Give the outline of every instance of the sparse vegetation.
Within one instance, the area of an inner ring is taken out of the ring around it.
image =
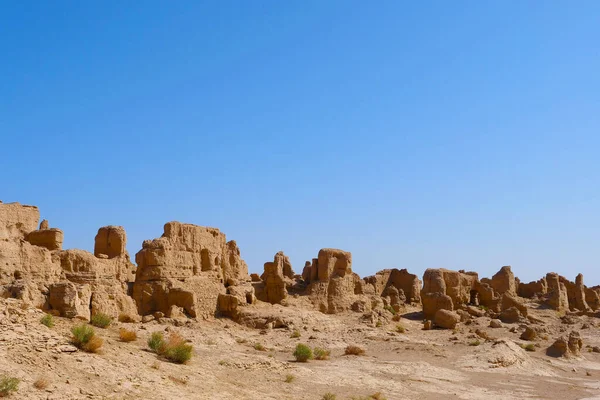
[[[469,343],[469,346],[479,346],[481,343],[481,341],[477,339],[478,340],[475,340]]]
[[[304,344],[299,344],[297,345],[295,350],[293,354],[297,362],[306,362],[311,359],[313,358],[313,353],[311,349],[311,348]]]
[[[301,336],[301,334],[299,330],[295,329],[290,336],[290,338],[300,338]]]
[[[254,346],[253,346],[255,350],[260,351],[266,351],[266,348],[260,343],[255,343]]]
[[[384,309],[388,311],[394,315],[398,314],[397,313],[396,311],[392,306],[388,305],[389,306],[385,306]]]
[[[148,345],[154,352],[172,362],[180,364],[185,363],[191,359],[193,352],[193,346],[189,344],[177,333],[171,333],[166,342],[162,333],[163,332],[154,332],[148,340]]]
[[[236,341],[238,344],[242,344],[247,343],[247,339],[243,338],[237,338]]]
[[[330,392],[326,392],[322,397],[322,400],[336,400],[336,395]]]
[[[355,355],[360,356],[365,354],[365,350],[358,346],[354,345],[350,345],[345,348],[345,355]]]
[[[330,356],[331,351],[329,350],[317,347],[315,348],[314,349],[314,358],[317,360],[328,360]]]
[[[285,380],[286,383],[292,383],[295,379],[296,377],[295,376],[291,374],[287,374]]]
[[[381,320],[378,320],[376,324],[376,327],[381,327],[382,325],[382,324]]]
[[[120,328],[119,333],[120,340],[123,342],[129,342],[134,341],[137,339],[137,335],[135,331],[126,329],[127,328]]]
[[[33,384],[34,387],[39,390],[43,390],[47,389],[49,385],[49,381],[47,378],[43,377],[39,377]]]
[[[179,364],[183,364],[190,360],[192,356],[193,350],[193,346],[187,343],[180,335],[176,333],[172,333],[169,337],[165,345],[160,349],[162,350],[160,354],[170,361]]]
[[[397,324],[399,325],[396,325],[396,331],[399,333],[404,333],[406,332],[406,328],[401,324]]]
[[[535,345],[532,343],[528,344],[522,344],[521,347],[525,350],[530,352],[534,352],[535,350]]]
[[[6,397],[17,391],[20,380],[16,378],[3,375],[0,378],[0,397]]]
[[[131,316],[130,315],[125,313],[121,313],[118,317],[118,321],[122,323],[131,323],[135,322],[135,319]]]
[[[164,337],[162,333],[163,332],[153,332],[147,342],[148,345],[150,349],[157,353],[159,353],[164,346]]]
[[[113,319],[109,316],[103,313],[96,313],[91,319],[91,324],[96,327],[103,328],[107,328],[111,324]]]
[[[51,328],[55,325],[53,316],[50,314],[45,314],[40,320],[41,323],[49,328]]]
[[[71,329],[72,337],[72,342],[75,346],[84,351],[92,353],[96,353],[103,344],[103,339],[96,336],[93,327],[86,324],[83,324],[75,326]]]
[[[151,368],[156,369],[156,370],[160,369],[160,363],[157,361],[155,361],[151,366]]]

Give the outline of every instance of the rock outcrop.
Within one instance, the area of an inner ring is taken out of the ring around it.
[[[170,222],[164,225],[164,234],[158,239],[144,241],[142,248],[136,255],[137,268],[135,282],[133,286],[133,297],[136,301],[139,313],[145,315],[159,311],[168,316],[173,306],[181,307],[189,317],[206,317],[214,315],[217,311],[219,294],[227,294],[226,287],[249,281],[247,265],[241,258],[239,249],[234,241],[227,242],[225,235],[217,229],[176,222]]]
[[[326,248],[319,251],[318,258],[314,259],[310,269],[310,278],[308,282],[307,293],[315,306],[320,310],[327,313],[335,313],[351,309],[352,305],[362,294],[362,281],[358,275],[352,272],[352,258],[351,253],[342,250]],[[305,274],[309,275],[308,270]]]
[[[573,331],[567,336],[562,336],[557,339],[547,350],[547,355],[555,357],[576,357],[580,355],[580,352],[583,346],[583,342],[580,335],[578,331]]]
[[[119,257],[126,252],[126,236],[124,228],[120,226],[106,226],[99,229],[95,238],[94,253],[95,257],[102,257],[103,254],[109,258]]]
[[[381,295],[391,286],[404,293],[406,299],[406,303],[419,303],[421,300],[421,282],[417,275],[409,273],[405,268],[400,270],[393,268],[395,269],[387,269],[377,272],[376,275],[364,278],[365,283],[372,285],[376,294]]]
[[[558,274],[554,273],[548,273],[546,276],[546,281],[548,285],[548,292],[546,301],[547,305],[556,310],[560,312],[569,310],[569,302],[567,289],[563,282],[561,282]]]

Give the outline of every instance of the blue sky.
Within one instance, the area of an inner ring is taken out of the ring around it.
[[[68,2],[0,1],[0,200],[39,205],[43,218],[65,231],[65,246],[91,250],[98,227],[114,223],[126,227],[132,258],[143,240],[161,236],[163,223],[173,220],[218,227],[237,242],[253,273],[281,249],[290,255],[296,272],[323,247],[337,247],[353,252],[354,270],[364,277],[384,268],[405,268],[420,275],[427,267],[476,270],[486,277],[508,264],[522,280],[534,280],[551,270],[572,277],[583,271],[588,285],[600,283],[600,162],[600,3],[595,1],[561,2],[482,1],[478,2],[316,1],[220,1]]]

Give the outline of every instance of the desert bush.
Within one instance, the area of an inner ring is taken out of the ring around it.
[[[153,332],[147,342],[148,345],[150,349],[157,353],[159,353],[164,346],[165,342],[164,341],[164,337],[162,333],[163,332]]]
[[[177,333],[172,333],[166,341],[165,340],[161,332],[154,332],[148,340],[148,345],[154,352],[172,362],[181,364],[185,363],[191,359],[193,352],[193,346],[189,344]]]
[[[479,346],[481,344],[480,340],[476,340],[471,342],[470,341],[469,346]]]
[[[329,359],[329,358],[331,351],[329,350],[317,347],[315,347],[313,353],[314,351],[314,358],[317,360],[325,360]]]
[[[137,335],[135,331],[126,329],[127,328],[120,328],[119,333],[120,340],[123,342],[129,342],[134,341],[137,339]]]
[[[260,351],[266,351],[266,349],[263,345],[259,343],[255,343],[253,347],[254,347],[255,350]]]
[[[105,328],[109,326],[112,322],[112,318],[109,316],[103,313],[96,313],[91,319],[91,324],[94,326],[101,328]]]
[[[135,322],[135,319],[131,316],[130,315],[125,313],[121,313],[118,317],[118,321],[124,323],[131,323]]]
[[[313,358],[313,353],[311,349],[306,345],[301,343],[297,345],[293,355],[296,359],[296,361],[301,362],[307,362],[308,360]]]
[[[301,334],[299,330],[295,329],[292,333],[290,337],[291,338],[300,338],[301,336]]]
[[[406,332],[406,328],[403,325],[399,324],[396,327],[396,331],[399,333],[404,333]]]
[[[50,314],[45,314],[40,320],[41,323],[49,328],[50,328],[54,327],[54,319],[52,315]]]
[[[16,378],[3,375],[0,378],[0,397],[6,397],[17,391],[20,380]]]
[[[49,381],[47,378],[43,377],[39,377],[33,384],[34,387],[39,390],[45,390],[49,385]]]
[[[287,383],[291,383],[295,380],[295,376],[291,374],[287,374],[289,375],[286,375],[285,382]]]
[[[335,394],[328,392],[329,393],[325,393],[322,397],[322,400],[336,400],[336,398],[337,398]]]
[[[535,345],[531,343],[526,345],[525,346],[523,343],[522,348],[527,351],[534,352],[535,350]]]
[[[87,352],[96,353],[103,343],[103,340],[95,335],[94,328],[86,324],[83,324],[75,326],[71,329],[72,337],[72,343],[77,347]]]
[[[354,345],[350,345],[345,348],[345,355],[356,355],[358,356],[363,355],[365,354],[365,350],[358,346]]]

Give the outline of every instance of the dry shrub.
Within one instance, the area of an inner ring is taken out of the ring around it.
[[[295,379],[296,377],[295,376],[291,374],[287,374],[285,380],[286,383],[292,383]]]
[[[257,343],[253,346],[255,350],[260,351],[267,351],[265,347],[261,344],[259,343]]]
[[[135,322],[135,319],[131,316],[130,315],[125,313],[121,313],[118,317],[118,321],[124,323],[131,323]]]
[[[100,348],[103,344],[103,339],[97,336],[93,336],[84,348],[85,351],[88,352],[93,353],[97,353]]]
[[[34,387],[39,390],[44,390],[48,388],[49,384],[49,380],[45,377],[39,377],[33,384]]]
[[[336,400],[336,395],[330,392],[327,392],[329,393],[325,393],[322,397],[322,400]]]
[[[330,356],[331,351],[329,350],[317,347],[315,347],[314,350],[314,359],[319,360],[328,360]]]
[[[345,355],[356,355],[358,356],[363,355],[365,354],[365,350],[358,346],[354,345],[350,345],[345,348]]]
[[[127,328],[120,328],[119,333],[120,340],[123,342],[129,342],[134,341],[137,339],[137,335],[135,331],[126,329]]]

